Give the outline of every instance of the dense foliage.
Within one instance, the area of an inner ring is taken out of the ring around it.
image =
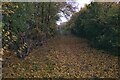
[[[58,6],[57,8],[58,3],[50,3],[52,2],[47,3],[41,2],[43,3],[17,3],[5,2],[1,4],[2,6],[2,13],[3,17],[2,22],[3,25],[2,42],[4,50],[10,49],[16,52],[21,57],[25,56],[23,54],[27,53],[32,49],[30,49],[32,45],[32,48],[43,44],[43,41],[46,41],[48,37],[49,38],[55,34],[55,30],[56,22],[58,19],[58,15],[57,15],[59,8]]]
[[[81,11],[72,16],[71,20],[68,22],[67,26],[71,27],[73,33],[82,37],[86,38],[90,40],[93,46],[100,48],[102,48],[108,50],[113,49],[118,52],[118,48],[120,48],[120,27],[119,20],[120,22],[119,17],[120,17],[119,13],[120,9],[119,11],[120,6],[119,3],[92,3],[88,5],[80,10]]]

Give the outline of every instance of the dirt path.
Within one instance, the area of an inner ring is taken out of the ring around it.
[[[118,76],[118,57],[111,55],[105,53],[104,51],[95,49],[90,47],[85,39],[83,39],[73,36],[59,36],[52,39],[48,42],[48,43],[41,47],[35,50],[24,60],[20,60],[15,57],[14,57],[10,60],[8,60],[9,64],[7,63],[3,64],[5,65],[3,69],[3,77],[8,77],[6,78],[13,77],[21,77],[19,78],[26,77],[42,77],[40,78],[47,77],[54,77],[71,78],[75,78],[73,77],[80,78],[89,78],[94,77],[105,78],[103,77],[112,78],[117,78]]]

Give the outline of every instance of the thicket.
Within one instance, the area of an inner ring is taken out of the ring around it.
[[[26,3],[23,2],[21,3],[4,2],[0,4],[2,7],[2,16],[3,16],[1,24],[2,26],[2,46],[4,50],[11,50],[17,53],[18,57],[22,58],[26,56],[34,47],[42,45],[47,39],[52,37],[55,34],[56,22],[58,19],[58,15],[57,15],[59,7],[56,5],[59,5],[59,3],[50,3],[52,2],[46,3],[43,2],[39,3],[34,3],[30,2]]]
[[[75,12],[73,8],[72,10],[72,6],[71,3],[61,2],[63,3],[51,2],[26,2],[28,3],[22,2],[4,2],[0,3],[0,8],[3,8],[0,11],[2,14],[2,20],[0,23],[0,28],[2,31],[2,47],[4,51],[5,51],[9,50],[14,52],[19,56],[17,57],[23,58],[30,53],[30,51],[38,46],[44,45],[42,44],[47,42],[46,41],[50,38],[54,37],[54,36],[56,32],[56,21],[60,20],[60,16],[63,16],[59,13],[63,13],[66,17],[67,16],[71,13]]]
[[[77,13],[73,15],[70,21],[68,22],[67,27],[68,25],[71,29],[72,33],[73,33],[79,36],[86,38],[91,41],[92,46],[102,49],[108,50],[109,51],[113,51],[114,53],[115,54],[120,55],[120,50],[119,52],[120,46],[120,22],[119,24],[120,18],[120,4],[118,3],[98,3],[92,2],[91,4],[87,5],[83,8]]]

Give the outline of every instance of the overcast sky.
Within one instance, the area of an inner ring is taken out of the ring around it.
[[[85,4],[91,4],[89,3],[93,0],[77,0],[76,2],[80,5],[78,6],[79,10],[83,7],[84,7]],[[66,18],[62,17],[61,18],[62,22],[66,22],[68,20]],[[58,21],[57,24],[59,25],[61,22]]]
[[[82,6],[83,8],[85,4],[89,4],[92,0],[77,0],[76,2],[80,3],[79,4],[79,10]]]

